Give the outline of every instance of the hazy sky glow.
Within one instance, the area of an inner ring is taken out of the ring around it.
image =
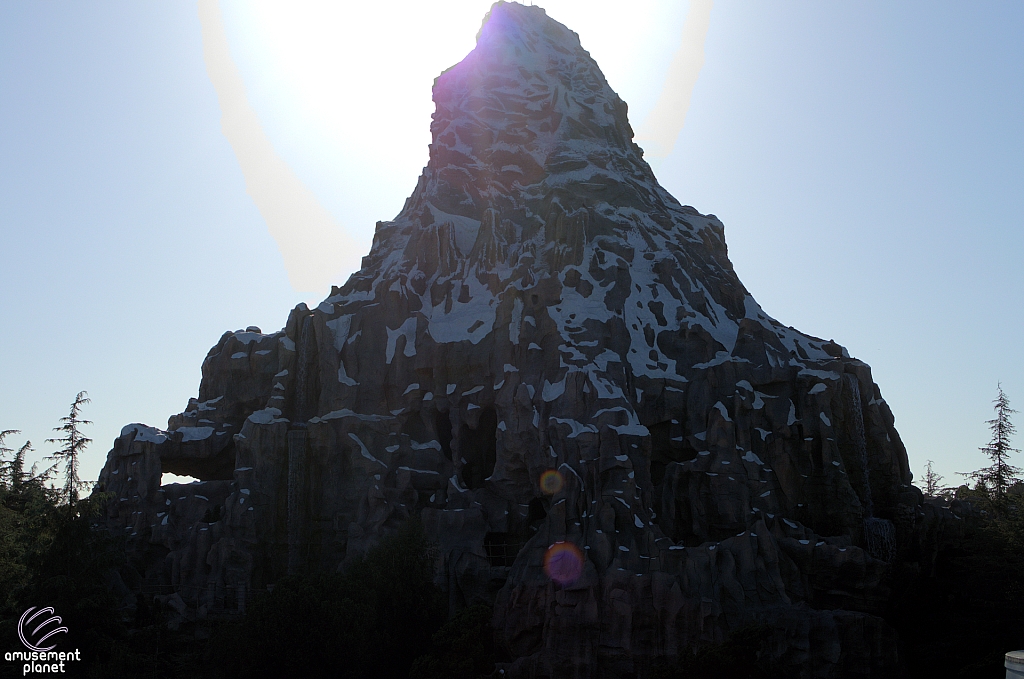
[[[475,46],[475,36],[493,0],[464,0],[445,4],[408,3],[397,16],[394,5],[374,3],[342,4],[330,2],[221,2],[235,63],[244,74],[250,101],[279,150],[336,215],[345,234],[358,241],[361,254],[368,251],[374,222],[396,216],[426,162],[433,78],[463,58]],[[615,88],[630,105],[634,121],[645,119],[662,91],[674,53],[678,52],[687,4],[640,0],[623,16],[620,0],[591,2],[583,14],[580,3],[558,0],[544,5],[551,16],[564,19],[581,36]],[[650,133],[670,148],[673,122],[683,120],[678,111],[664,110]],[[695,75],[663,89],[692,91]]]
[[[332,283],[359,267],[360,256],[350,235],[340,227],[314,194],[294,173],[289,165],[277,154],[271,141],[264,132],[258,115],[249,103],[243,79],[233,60],[217,0],[200,0],[199,14],[203,29],[203,52],[208,74],[216,90],[221,114],[221,129],[231,144],[246,181],[247,192],[255,203],[278,247],[292,287],[298,291],[328,291]]]
[[[724,220],[731,258],[741,279],[769,314],[812,335],[834,339],[871,365],[919,476],[927,458],[952,482],[956,472],[979,467],[998,379],[1017,409],[1024,410],[1024,361],[1021,350],[1024,298],[1024,6],[1020,3],[745,3],[718,0],[707,15],[702,67],[679,70],[672,64],[692,30],[687,2],[561,2],[537,3],[576,32],[629,108],[633,129],[661,131],[646,144],[658,179],[682,202]],[[21,429],[39,451],[78,390],[89,390],[92,445],[82,475],[94,479],[115,435],[130,421],[162,426],[197,393],[202,359],[224,331],[254,325],[276,331],[296,303],[325,297],[330,282],[301,282],[291,272],[253,193],[261,194],[222,127],[222,110],[204,58],[203,29],[195,3],[27,3],[0,3],[0,426]],[[345,254],[334,282],[340,284],[369,247],[375,221],[395,217],[426,162],[433,78],[467,54],[490,2],[360,4],[245,2],[220,2],[228,49],[261,132],[301,192],[323,207]],[[653,146],[681,124],[671,95],[692,90],[684,124],[661,158]]]

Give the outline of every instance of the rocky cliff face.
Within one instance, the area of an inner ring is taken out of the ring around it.
[[[436,79],[429,162],[400,215],[380,224],[361,269],[313,310],[299,304],[276,334],[253,328],[224,335],[204,360],[200,394],[163,431],[135,423],[123,429],[100,476],[101,485],[118,496],[107,515],[111,528],[127,533],[140,565],[143,589],[177,592],[191,608],[244,605],[244,595],[290,573],[335,568],[414,516],[440,546],[438,573],[454,607],[478,601],[493,603],[499,643],[515,658],[505,676],[642,675],[654,657],[676,655],[689,645],[718,641],[737,627],[766,622],[776,628],[776,655],[806,677],[835,671],[884,673],[895,666],[894,636],[877,615],[885,604],[887,563],[909,548],[920,508],[903,446],[868,366],[837,345],[783,326],[766,314],[738,280],[727,255],[722,222],[679,203],[659,185],[633,139],[625,108],[575,34],[534,7],[498,3],[485,21],[474,52]],[[162,471],[194,475],[203,483],[159,485]]]

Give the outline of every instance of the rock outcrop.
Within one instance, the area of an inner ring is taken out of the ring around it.
[[[245,595],[291,573],[336,568],[414,516],[439,545],[438,579],[455,607],[481,601],[494,605],[498,642],[512,656],[505,677],[642,676],[655,657],[675,657],[690,645],[715,642],[744,625],[771,624],[778,658],[798,676],[883,676],[896,666],[894,635],[882,619],[889,562],[923,544],[913,531],[926,512],[911,484],[907,455],[869,368],[838,345],[783,326],[763,311],[737,278],[728,257],[722,222],[679,203],[660,186],[633,140],[625,106],[572,32],[535,7],[498,3],[491,9],[472,53],[436,79],[429,162],[402,211],[393,221],[380,223],[361,269],[313,310],[299,304],[276,334],[253,328],[225,334],[204,360],[199,396],[162,431],[136,423],[123,429],[100,476],[101,487],[116,495],[106,521],[130,537],[145,591],[174,592],[190,608],[244,605]],[[192,475],[202,483],[159,485],[163,471]],[[569,571],[545,570],[552,546],[560,548]]]

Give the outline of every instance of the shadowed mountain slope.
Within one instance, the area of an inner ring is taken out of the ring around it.
[[[883,675],[896,667],[894,634],[878,616],[885,606],[888,563],[910,548],[919,506],[904,448],[868,366],[835,344],[782,325],[765,313],[743,286],[729,262],[722,222],[677,201],[659,185],[632,136],[626,109],[574,33],[535,7],[497,2],[483,24],[475,50],[436,79],[429,162],[399,216],[378,226],[362,268],[316,308],[295,307],[282,330],[268,335],[255,328],[225,334],[205,359],[199,396],[163,430],[133,423],[117,439],[99,480],[120,499],[110,504],[109,526],[130,536],[144,588],[178,595],[189,608],[244,605],[245,594],[289,574],[336,568],[414,516],[440,546],[437,573],[454,609],[477,601],[494,605],[498,645],[513,659],[504,676],[642,676],[656,657],[675,657],[689,645],[721,641],[730,631],[760,623],[773,626],[778,661],[803,677],[856,666]],[[554,544],[565,543],[578,575],[553,581],[543,564]],[[166,471],[195,475],[202,484],[160,486]]]

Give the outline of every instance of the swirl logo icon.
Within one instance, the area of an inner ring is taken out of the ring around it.
[[[68,633],[68,627],[61,626],[62,618],[56,615],[52,607],[48,607],[37,609],[33,606],[26,610],[20,618],[18,628],[18,634],[21,641],[29,650],[39,652],[49,651],[56,647],[56,644],[46,647],[42,646],[50,637],[60,633]],[[38,618],[47,614],[52,616],[41,620]]]

